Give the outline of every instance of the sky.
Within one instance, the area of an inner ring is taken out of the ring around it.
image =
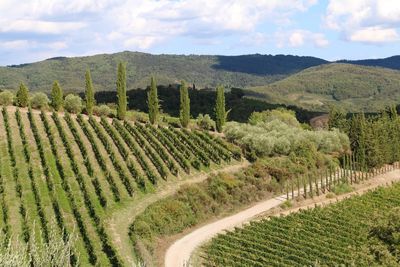
[[[216,55],[265,54],[286,54],[321,57],[328,60],[349,59],[381,58],[399,54],[400,40],[400,0],[195,0],[4,0],[0,0],[0,66],[33,62],[57,56],[83,56],[124,51],[138,51],[156,54],[211,54]]]

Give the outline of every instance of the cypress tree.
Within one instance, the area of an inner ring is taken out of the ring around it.
[[[85,75],[85,93],[86,109],[88,114],[91,115],[93,114],[93,108],[95,104],[94,91],[90,71],[91,70],[87,69]]]
[[[157,122],[159,114],[159,102],[158,98],[157,87],[156,82],[154,76],[152,76],[151,79],[150,91],[148,93],[148,103],[149,115],[149,119],[151,124],[155,124]]]
[[[181,82],[180,91],[180,122],[182,126],[182,127],[186,128],[188,126],[190,119],[190,100],[188,92],[188,88],[185,82],[183,81]]]
[[[118,100],[117,111],[117,115],[118,119],[122,120],[126,119],[125,118],[127,107],[126,84],[126,66],[121,61],[118,66],[117,79],[117,96]]]
[[[347,132],[348,127],[346,117],[346,113],[341,109],[337,108],[333,106],[330,110],[329,112],[329,116],[328,125],[329,129],[331,129],[335,128],[340,130],[343,132]]]
[[[218,86],[217,89],[217,93],[215,109],[216,119],[216,128],[218,132],[221,132],[224,125],[226,121],[225,99],[224,91],[224,87],[222,86]]]
[[[54,81],[51,93],[51,105],[54,109],[55,111],[59,111],[62,109],[63,105],[63,92],[58,82],[59,81]]]
[[[17,90],[16,99],[16,105],[20,107],[27,107],[29,103],[29,91],[27,87],[22,83],[21,83],[18,92]]]

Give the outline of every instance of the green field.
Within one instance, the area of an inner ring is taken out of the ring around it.
[[[251,223],[242,228],[238,228],[225,234],[221,234],[204,247],[205,266],[350,266],[367,266],[363,259],[366,245],[372,230],[376,227],[379,220],[388,220],[388,213],[399,211],[400,203],[400,184],[398,183],[386,188],[380,188],[360,196],[355,196],[337,203],[324,207],[317,207],[300,211],[284,217],[272,217]],[[384,254],[383,248],[379,252]],[[397,266],[388,264],[384,266]],[[399,222],[389,222],[395,224]]]
[[[73,233],[77,236],[73,260],[79,259],[80,265],[113,266],[125,266],[124,259],[126,255],[119,254],[105,224],[105,220],[115,211],[164,186],[234,162],[241,154],[232,153],[229,145],[207,133],[152,126],[95,117],[65,115],[34,111],[28,112],[13,108],[5,108],[0,115],[0,204],[2,208],[0,215],[0,226],[6,239],[15,238],[27,242],[32,239],[32,232],[36,235],[36,240],[43,238],[44,242],[48,242],[48,235],[53,225],[64,240]]]

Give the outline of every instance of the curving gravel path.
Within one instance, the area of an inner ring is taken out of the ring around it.
[[[279,206],[281,204],[286,200],[286,194],[280,196],[261,202],[249,208],[238,213],[206,225],[193,231],[175,242],[169,247],[166,253],[164,262],[166,267],[177,267],[186,266],[189,261],[194,250],[218,234],[242,225],[259,215]],[[342,199],[353,194],[362,193],[366,191],[391,182],[400,180],[400,170],[397,169],[375,177],[360,184],[360,188],[353,192],[345,195],[340,196],[336,199]],[[313,205],[326,202],[326,199],[312,204]]]

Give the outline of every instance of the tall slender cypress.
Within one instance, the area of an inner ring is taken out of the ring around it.
[[[149,115],[149,119],[151,124],[156,124],[158,120],[159,112],[159,103],[157,89],[156,81],[154,76],[152,76],[151,79],[150,91],[148,93],[148,103]]]
[[[126,67],[124,63],[120,62],[118,66],[117,79],[117,84],[116,82],[117,88],[117,96],[118,100],[117,111],[117,115],[118,119],[123,120],[125,119],[127,107],[126,83]]]
[[[91,77],[90,71],[91,70],[87,69],[85,75],[85,96],[86,106],[86,110],[89,115],[92,115],[93,113],[93,108],[95,104],[94,91],[93,85]]]
[[[27,87],[22,83],[21,83],[18,92],[17,90],[16,99],[16,105],[20,107],[27,107],[29,103],[29,91]]]
[[[180,91],[180,122],[182,126],[182,127],[186,128],[188,126],[190,119],[190,100],[188,90],[188,88],[185,82],[183,81],[181,82]]]
[[[58,82],[59,81],[54,81],[51,93],[51,104],[55,111],[59,111],[62,109],[63,105],[63,92]]]
[[[221,132],[224,125],[226,121],[225,99],[224,91],[224,87],[222,86],[218,86],[216,90],[217,90],[216,104],[215,108],[216,122],[216,128],[218,132]]]

